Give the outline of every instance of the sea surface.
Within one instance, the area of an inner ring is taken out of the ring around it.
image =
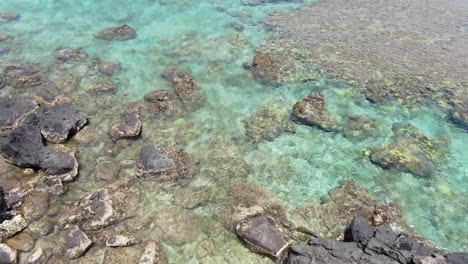
[[[177,0],[140,0],[136,1],[118,0],[83,1],[61,0],[1,0],[0,11],[11,11],[21,15],[18,20],[0,26],[0,32],[12,36],[9,40],[0,43],[2,47],[10,46],[11,51],[0,55],[0,60],[31,61],[45,65],[55,60],[55,50],[59,47],[82,47],[91,55],[121,62],[122,72],[114,79],[119,85],[117,95],[122,103],[141,100],[146,93],[159,89],[170,89],[169,85],[160,75],[168,65],[175,64],[188,68],[206,97],[203,106],[186,119],[176,122],[190,122],[192,131],[181,131],[177,133],[191,133],[189,142],[183,147],[190,155],[204,157],[208,151],[207,138],[218,136],[224,140],[236,142],[242,157],[250,167],[248,179],[271,192],[285,205],[287,212],[292,212],[309,202],[317,202],[342,180],[352,179],[368,191],[373,198],[382,203],[393,201],[401,204],[406,221],[422,236],[448,251],[468,251],[468,132],[448,122],[445,113],[432,106],[413,108],[407,107],[403,104],[372,104],[354,89],[343,82],[313,73],[308,81],[292,82],[276,86],[259,84],[243,67],[243,63],[251,61],[256,51],[266,43],[271,33],[263,20],[272,11],[289,10],[302,5],[305,1]],[[259,108],[273,101],[289,112],[294,104],[312,91],[319,92],[325,96],[327,110],[337,119],[354,114],[376,118],[381,132],[374,138],[357,139],[295,123],[296,133],[285,133],[273,140],[254,143],[246,139],[244,121]],[[447,156],[441,161],[432,177],[424,178],[407,173],[385,170],[371,163],[365,153],[366,149],[386,144],[391,141],[393,123],[399,122],[415,125],[421,134],[431,138],[442,138],[447,141]],[[126,23],[137,30],[138,38],[126,41],[107,41],[95,38],[95,34],[101,29]],[[168,245],[165,249],[172,263],[204,263],[192,255],[189,245],[182,249]],[[81,173],[78,180],[71,185],[70,195],[76,197],[84,196],[97,179]],[[202,187],[216,180],[212,176],[204,178],[201,173],[195,183]],[[233,256],[244,246],[233,237],[230,244],[240,244],[224,253]],[[148,192],[146,199],[155,203],[163,203],[165,198]],[[213,208],[207,207],[196,211],[201,217]]]

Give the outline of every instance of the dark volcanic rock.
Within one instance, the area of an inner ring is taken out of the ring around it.
[[[298,102],[293,106],[292,115],[293,119],[299,122],[303,123],[307,125],[316,126],[326,131],[336,131],[338,130],[336,122],[333,120],[325,109],[325,100],[324,96],[318,93],[313,92]]]
[[[84,49],[82,48],[61,48],[56,51],[56,59],[63,62],[72,61],[78,61],[84,59],[88,57],[88,55]]]
[[[278,258],[289,245],[289,243],[283,235],[277,228],[273,219],[265,215],[259,215],[245,219],[237,224],[236,229],[237,235],[246,242],[253,251],[273,257]]]
[[[135,137],[139,135],[141,130],[142,123],[141,122],[138,114],[134,112],[135,113],[129,113],[122,116],[120,121],[114,125],[112,127],[109,132],[109,134],[112,139],[127,138]]]
[[[119,41],[123,41],[133,39],[137,37],[137,33],[134,29],[129,26],[125,24],[120,26],[107,28],[102,30],[97,34],[97,38],[111,41],[114,40]]]
[[[0,13],[0,24],[2,24],[10,22],[19,18],[19,15],[15,13],[10,12],[6,12],[4,13]]]
[[[27,97],[13,97],[9,98],[0,98],[0,137],[16,127],[22,119],[26,117],[29,114],[33,112],[38,108],[38,104],[31,98]]]
[[[70,105],[65,104],[63,105],[56,105],[49,108],[41,108],[38,112],[38,117],[40,121],[41,132],[45,139],[51,142],[56,143],[61,143],[66,141],[69,137],[81,129],[87,122],[87,115],[81,112]]]
[[[92,245],[93,243],[84,232],[83,232],[76,226],[65,228],[64,232],[65,238],[65,242],[64,249],[66,254],[70,259],[74,259],[79,257],[85,253]]]
[[[152,145],[146,145],[141,149],[136,171],[137,176],[141,177],[148,176],[158,176],[156,177],[165,176],[173,177],[176,179],[187,179],[191,178],[193,171],[192,165],[188,155],[181,150],[177,149],[165,149],[161,150],[157,149]]]
[[[163,74],[163,76],[167,81],[171,82],[177,96],[179,97],[183,104],[189,106],[189,108],[194,109],[198,108],[202,103],[203,99],[202,94],[199,88],[193,79],[188,73],[185,69],[174,66],[168,66]]]

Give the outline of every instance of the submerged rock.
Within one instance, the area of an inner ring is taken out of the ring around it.
[[[117,88],[112,82],[113,81],[101,81],[103,82],[99,82],[93,85],[88,89],[91,93],[98,94],[105,94],[110,93],[112,94],[116,92]]]
[[[99,59],[98,62],[98,70],[103,74],[111,76],[117,73],[121,70],[121,66],[120,62],[118,62],[103,60]]]
[[[125,24],[120,26],[107,28],[102,30],[98,33],[96,37],[100,39],[102,39],[110,41],[123,41],[133,39],[137,37],[137,34],[136,30]]]
[[[83,48],[61,48],[56,51],[56,56],[55,54],[56,59],[63,62],[74,61],[79,61],[87,58],[89,56]]]
[[[293,106],[292,114],[293,120],[312,126],[316,126],[326,131],[337,131],[338,129],[336,122],[332,119],[328,113],[325,108],[325,100],[324,96],[318,93],[313,92],[298,102]]]
[[[272,103],[260,108],[255,114],[248,119],[244,121],[246,129],[246,133],[249,138],[254,142],[258,142],[262,140],[272,140],[280,135],[285,132],[296,132],[293,124],[290,120],[287,114],[283,111],[279,105],[275,103]]]
[[[179,97],[183,104],[188,106],[191,109],[195,109],[202,105],[203,98],[202,94],[199,88],[193,79],[185,69],[174,66],[168,66],[163,74],[164,78],[171,83],[177,96]]]
[[[361,139],[365,139],[371,137],[375,137],[379,135],[379,127],[376,120],[370,118],[365,116],[350,116],[346,122],[345,126],[342,132],[346,137],[356,138]]]
[[[451,119],[454,123],[459,125],[466,130],[468,130],[468,96],[466,92],[467,91],[458,91],[453,97],[451,100],[452,104],[453,104],[453,108],[450,112],[450,117]]]
[[[443,149],[442,142],[429,138],[419,133],[417,128],[409,124],[403,124],[397,123],[392,126],[393,134],[391,143],[381,148],[375,148],[371,150],[369,157],[371,161],[385,169],[395,168],[400,171],[413,173],[414,175],[424,177],[430,177],[433,173],[436,164],[439,158],[443,156]]]
[[[11,12],[6,12],[4,13],[0,13],[0,24],[2,24],[10,22],[19,18],[19,15],[15,13]]]
[[[253,251],[275,258],[280,258],[283,252],[288,248],[290,244],[281,232],[277,228],[273,219],[265,215],[255,215],[243,219],[237,224],[236,229],[237,235],[246,242]]]
[[[73,259],[77,258],[84,254],[92,245],[93,243],[83,231],[81,231],[79,227],[75,226],[71,226],[64,230],[65,240],[64,250],[68,258]]]
[[[36,101],[28,97],[19,96],[17,97],[8,97],[0,98],[0,137],[1,137],[11,130],[17,127],[20,122],[28,115],[33,112],[39,107]]]
[[[157,90],[146,94],[144,97],[145,102],[149,102],[156,112],[168,117],[174,117],[180,115],[182,111],[182,107],[181,102],[175,93],[171,91],[163,90]],[[151,108],[148,110],[152,110]]]
[[[156,176],[158,177],[163,176],[168,176],[175,179],[182,179],[191,178],[192,170],[192,165],[188,155],[181,150],[177,149],[167,149],[161,150],[157,149],[152,145],[146,145],[141,149],[136,171],[137,177]]]
[[[142,124],[139,117],[138,113],[132,112],[134,113],[129,113],[122,115],[120,121],[111,127],[109,134],[112,139],[128,138],[135,137],[139,135],[141,130]]]
[[[276,85],[282,82],[281,79],[285,77],[287,73],[291,71],[292,69],[291,63],[283,58],[277,57],[270,54],[261,53],[255,55],[252,63],[249,67],[255,79],[260,83],[271,85]]]
[[[17,262],[17,254],[16,250],[12,249],[7,245],[2,243],[0,243],[0,263],[12,264],[16,264]]]
[[[53,143],[62,143],[66,141],[69,137],[81,129],[87,122],[87,115],[72,106],[67,104],[61,105],[55,105],[49,108],[43,108],[39,109],[38,113],[38,117],[40,121],[41,132],[45,139]]]

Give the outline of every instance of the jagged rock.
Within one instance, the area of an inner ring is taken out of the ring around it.
[[[111,247],[122,247],[131,246],[140,243],[141,241],[133,237],[129,237],[121,235],[115,235],[117,236],[113,236],[106,240],[106,246]]]
[[[103,82],[99,82],[90,87],[89,90],[90,92],[96,94],[115,93],[117,89],[117,87],[110,81],[101,81]]]
[[[312,126],[316,126],[326,131],[338,131],[336,122],[332,119],[328,113],[325,108],[325,100],[324,96],[318,93],[313,92],[298,102],[293,106],[292,114],[293,120]]]
[[[19,15],[15,13],[11,12],[6,12],[4,13],[0,13],[0,24],[2,24],[10,22],[19,18]]]
[[[132,112],[134,113],[127,113],[122,115],[120,121],[114,125],[112,127],[109,132],[110,137],[115,140],[117,139],[124,138],[129,138],[138,136],[140,133],[142,124],[139,117],[138,113]]]
[[[285,112],[281,109],[279,105],[275,103],[272,103],[260,108],[253,116],[244,121],[246,129],[246,133],[249,138],[254,142],[258,142],[262,140],[272,140],[280,135],[285,132],[295,132],[294,126]]]
[[[193,79],[188,73],[185,69],[174,66],[168,66],[163,74],[164,78],[171,83],[176,95],[179,97],[183,104],[188,106],[191,109],[195,109],[201,106],[203,99],[202,94],[199,88]]]
[[[236,231],[239,237],[245,241],[253,251],[270,256],[278,259],[289,246],[290,244],[281,232],[277,228],[273,219],[265,215],[254,215],[254,216],[246,218],[239,222],[236,227]]]
[[[144,251],[139,260],[138,264],[165,264],[166,262],[165,258],[158,246],[157,246],[155,242],[151,241],[149,241],[146,246]]]
[[[76,226],[72,226],[67,228],[64,230],[65,240],[64,250],[68,258],[73,259],[80,257],[82,255],[91,247],[93,243],[84,232],[80,230],[80,228]]]
[[[419,133],[416,127],[409,124],[394,123],[392,127],[393,134],[391,143],[381,148],[375,148],[371,150],[369,157],[371,161],[385,169],[395,168],[400,171],[413,173],[415,175],[423,177],[430,177],[433,173],[436,163],[443,155],[443,147],[442,142],[427,137]]]
[[[45,139],[53,143],[62,143],[66,141],[69,137],[81,129],[87,122],[87,115],[81,112],[75,108],[71,105],[65,104],[60,105],[55,105],[49,108],[40,108],[37,115],[40,121],[41,132]]]
[[[98,33],[96,37],[100,39],[102,39],[110,41],[123,41],[133,39],[137,37],[137,33],[136,30],[125,24],[120,26],[107,28],[102,30]]]
[[[63,62],[73,61],[77,61],[85,59],[89,56],[83,48],[61,48],[56,51],[56,59]]]
[[[181,101],[177,97],[177,96],[174,92],[165,90],[158,90],[148,93],[144,96],[144,100],[152,105],[157,112],[162,114],[165,116],[171,117],[178,116],[181,112]]]
[[[28,223],[26,221],[22,216],[23,215],[17,215],[12,218],[12,219],[8,220],[4,220],[0,225],[0,240],[2,240],[6,238],[9,238],[13,236],[27,227]]]
[[[8,245],[0,243],[0,263],[11,264],[16,264],[17,262],[17,252],[9,247]]]
[[[98,62],[98,70],[103,74],[111,76],[117,73],[121,70],[121,64],[118,62],[103,60],[100,59]]]
[[[288,61],[284,59],[270,54],[261,53],[255,55],[252,63],[249,67],[255,79],[260,83],[271,85],[276,85],[282,82],[281,79],[285,77],[287,73],[291,71],[293,67]]]
[[[175,149],[167,149],[161,150],[157,149],[152,145],[146,145],[141,149],[136,171],[136,175],[139,177],[154,176],[160,177],[161,176],[168,176],[177,179],[184,179],[192,177],[192,165],[188,156],[188,155],[181,150]]]
[[[35,242],[33,237],[27,233],[23,232],[11,238],[6,241],[6,244],[12,248],[18,251],[23,252],[28,252],[34,248],[34,244]]]
[[[72,210],[71,215],[66,217],[65,222],[69,224],[79,225],[84,230],[97,230],[135,216],[138,202],[138,192],[131,187],[128,181],[121,181],[97,190],[81,199],[78,205]]]
[[[38,248],[34,250],[28,258],[27,261],[28,264],[41,264],[46,263],[46,255],[41,247],[38,247]]]
[[[17,97],[10,97],[0,98],[0,137],[7,134],[8,132],[17,127],[20,122],[28,115],[33,112],[39,107],[37,103],[33,99],[28,97],[19,96]]]

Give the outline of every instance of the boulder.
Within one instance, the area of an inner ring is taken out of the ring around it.
[[[136,30],[125,24],[119,26],[107,28],[104,29],[99,32],[96,37],[100,39],[102,39],[110,41],[123,41],[133,39],[137,37],[137,33]]]
[[[279,105],[275,103],[271,103],[258,109],[256,113],[252,116],[244,121],[247,136],[254,142],[258,142],[262,140],[267,140],[271,141],[285,132],[295,132],[294,124],[290,120],[287,114],[282,109]]]
[[[184,179],[191,178],[192,174],[192,165],[188,155],[181,150],[177,149],[166,149],[160,150],[151,145],[146,145],[141,149],[136,171],[136,175],[139,177],[155,177],[168,176],[174,179]]]
[[[244,219],[237,224],[236,229],[237,235],[255,252],[279,259],[283,252],[291,245],[281,232],[277,228],[273,219],[265,215],[255,215]]]
[[[11,264],[16,264],[17,262],[17,252],[13,249],[11,249],[8,245],[1,243],[0,244],[0,263]]]
[[[287,74],[293,70],[291,63],[284,59],[278,56],[274,56],[270,54],[264,53],[260,53],[255,55],[253,61],[249,67],[252,72],[254,78],[260,83],[270,85],[276,85],[282,82],[282,80]]]
[[[47,141],[54,143],[61,143],[65,142],[68,138],[81,129],[87,122],[87,115],[68,104],[63,104],[59,105],[55,105],[51,107],[47,108],[40,108],[37,114],[40,121],[41,133]]]
[[[183,104],[187,106],[190,109],[195,109],[201,106],[203,99],[202,93],[197,85],[193,79],[185,69],[174,66],[168,66],[163,74],[164,78],[171,83],[176,95],[179,97]]]
[[[39,107],[36,101],[29,97],[21,96],[15,97],[6,97],[0,98],[0,138],[5,135],[10,131],[17,127],[20,122],[28,115],[33,112]],[[1,83],[1,76],[0,81]]]
[[[83,48],[59,48],[56,52],[55,56],[57,60],[62,61],[60,62],[79,61],[88,58],[88,54],[86,52]]]
[[[296,121],[308,125],[312,126],[316,126],[326,131],[337,131],[339,130],[337,126],[336,121],[332,119],[328,113],[325,108],[325,100],[324,96],[318,93],[313,92],[298,102],[293,106],[292,113],[292,118]]]
[[[138,113],[132,112],[134,113],[127,113],[122,115],[119,122],[113,125],[110,130],[109,132],[109,136],[113,139],[115,140],[123,138],[128,138],[135,137],[139,135],[141,130],[142,124],[139,117]]]
[[[4,13],[0,13],[0,24],[2,24],[10,22],[19,18],[19,15],[15,13],[11,12],[6,12]]]
[[[392,127],[393,134],[391,143],[385,146],[372,149],[369,155],[370,160],[374,163],[385,169],[389,169],[394,168],[400,171],[413,173],[414,175],[422,177],[429,177],[432,175],[438,160],[444,157],[444,145],[442,141],[431,139],[419,133],[418,129],[412,125],[406,124],[395,123]]]
[[[72,227],[68,227],[64,230],[65,240],[64,249],[66,254],[68,258],[73,259],[77,258],[81,256],[91,247],[93,243],[83,231],[81,231],[79,227],[75,226],[70,226]]]

